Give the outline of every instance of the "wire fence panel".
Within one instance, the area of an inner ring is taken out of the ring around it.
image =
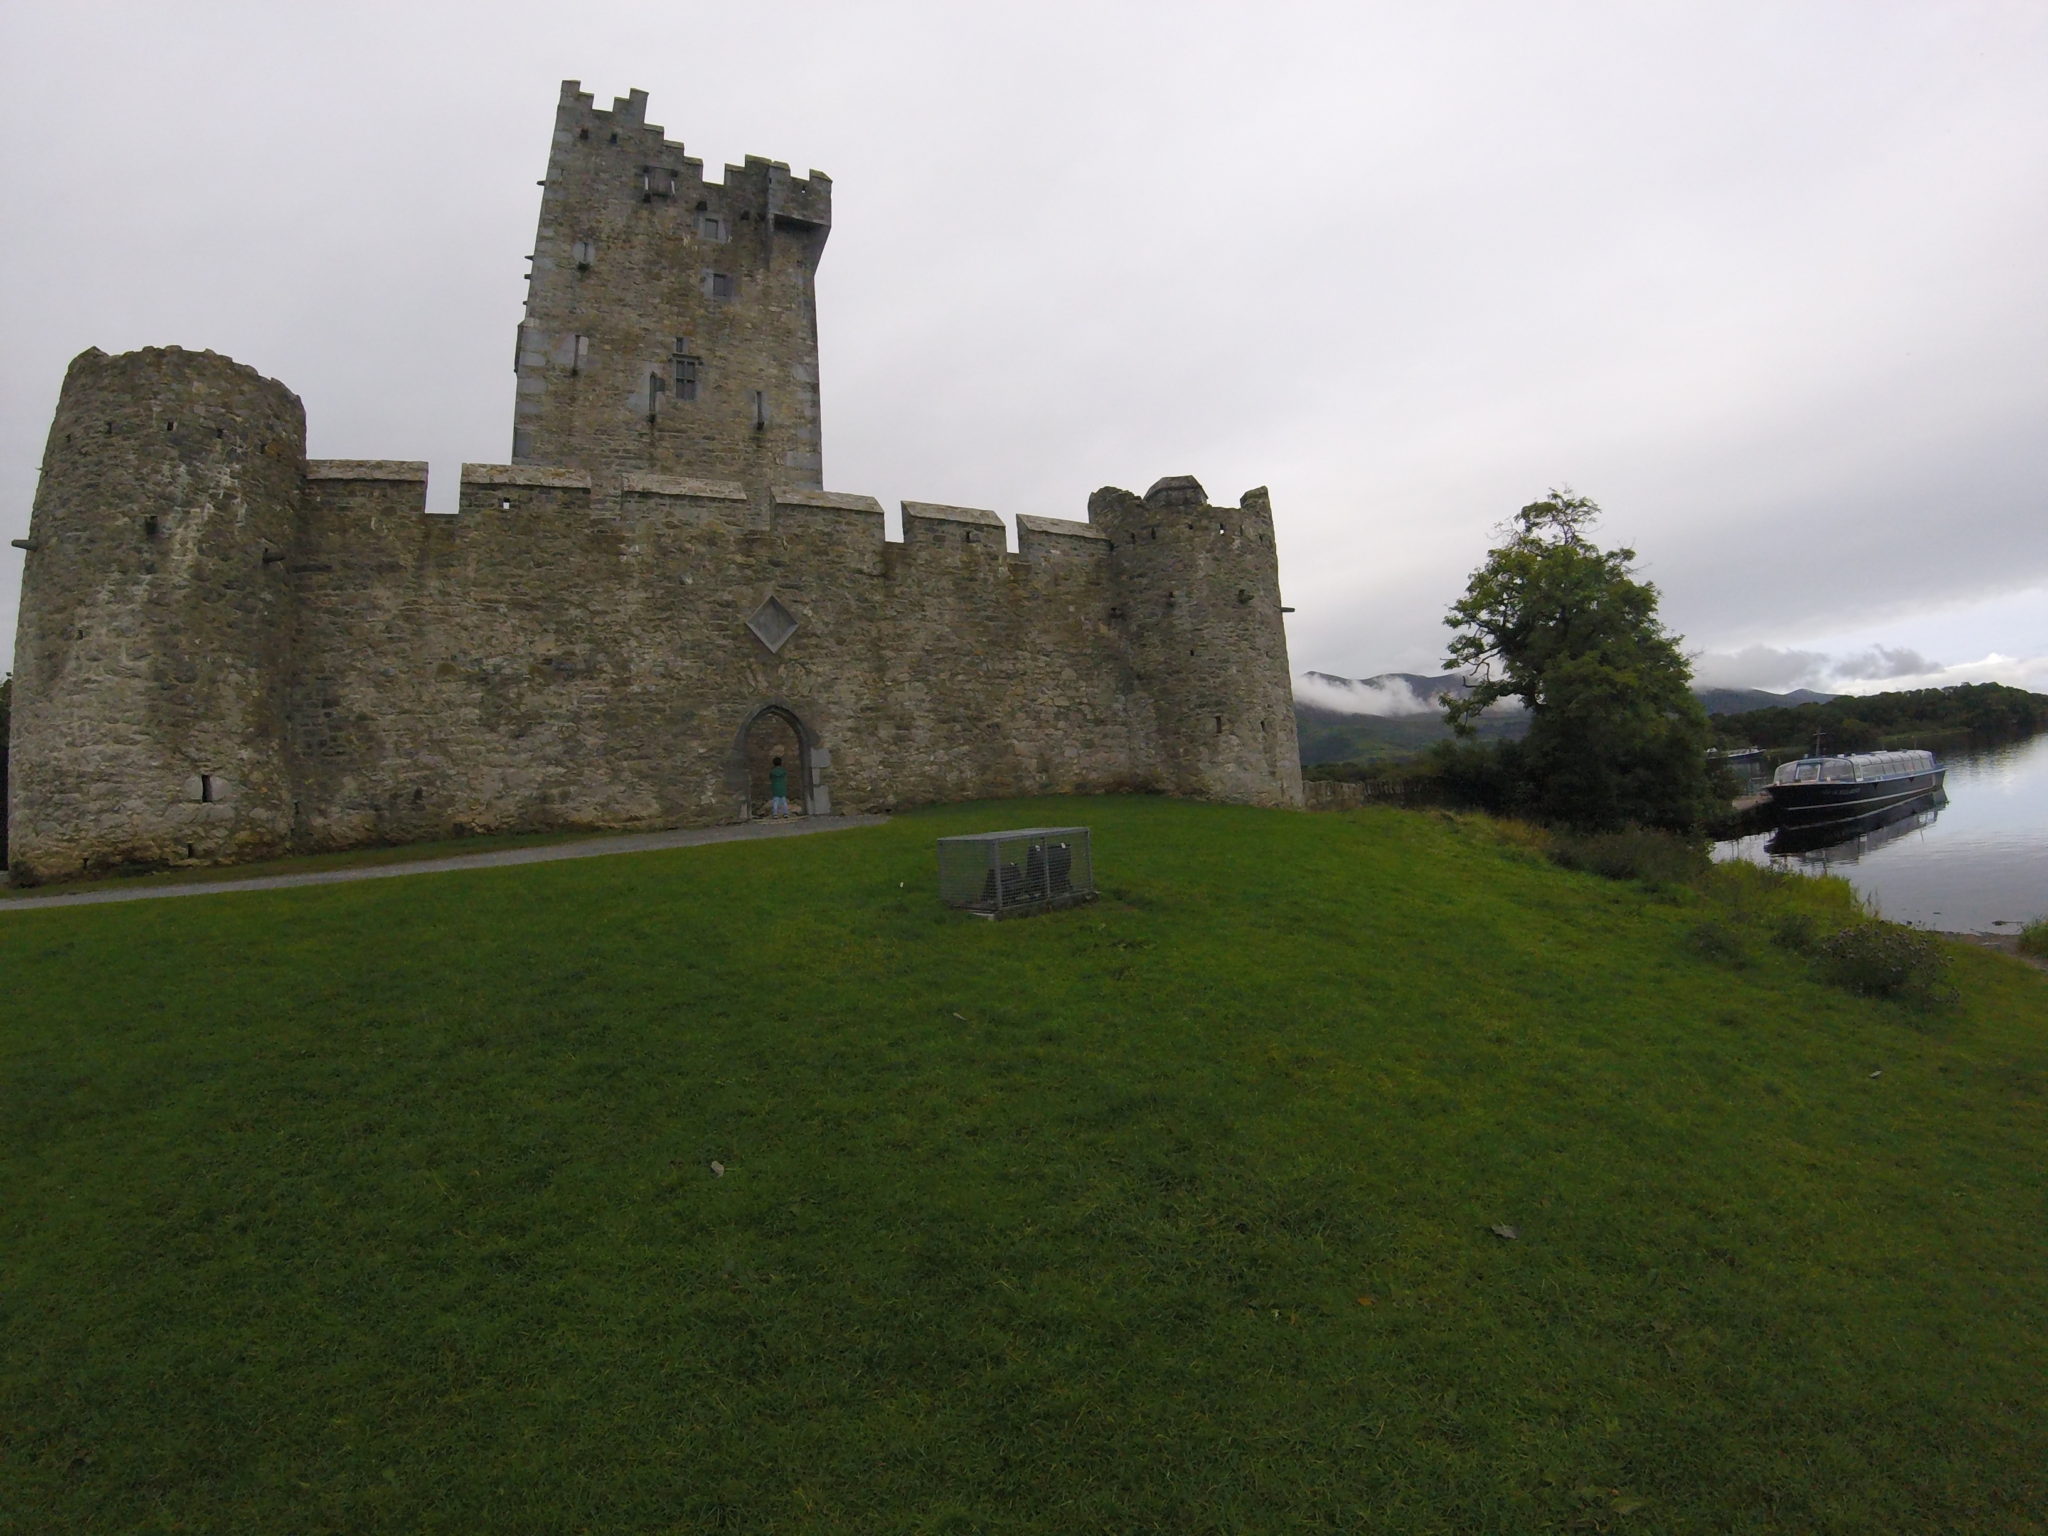
[[[1084,827],[1018,829],[937,839],[940,896],[944,905],[993,918],[1038,912],[1091,900],[1096,896],[1089,829]]]

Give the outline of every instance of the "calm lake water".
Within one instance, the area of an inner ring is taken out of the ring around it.
[[[1843,876],[1858,890],[1869,907],[1888,919],[1952,931],[2013,933],[2020,924],[2048,915],[2048,733],[2023,741],[1940,756],[1947,766],[1946,803],[1914,803],[1888,825],[1853,824],[1834,843],[1772,852],[1773,834],[1756,835],[1717,844],[1716,858],[1739,858],[1792,871]]]

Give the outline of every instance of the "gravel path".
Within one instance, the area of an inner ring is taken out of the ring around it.
[[[0,898],[0,912],[328,884],[606,856],[735,841],[758,840],[885,824],[886,815],[855,815],[756,821],[727,826],[605,836],[578,841],[406,862],[247,878],[48,895]]]

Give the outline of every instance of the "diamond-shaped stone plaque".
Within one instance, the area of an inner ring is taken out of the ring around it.
[[[798,628],[798,620],[772,595],[760,606],[746,622],[747,628],[772,652],[778,652]]]

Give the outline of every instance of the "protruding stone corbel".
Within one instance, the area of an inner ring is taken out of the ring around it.
[[[10,540],[12,547],[26,551],[33,552],[41,547],[41,540],[33,538]]]

